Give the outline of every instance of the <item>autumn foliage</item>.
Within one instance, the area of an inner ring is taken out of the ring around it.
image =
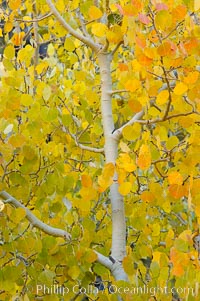
[[[76,294],[73,290],[74,286],[86,287],[95,281],[97,274],[104,281],[104,291],[99,295],[90,291],[86,293],[90,300],[166,300],[199,300],[198,294],[177,289],[180,288],[196,288],[200,278],[200,267],[199,263],[200,247],[194,240],[199,235],[200,211],[200,176],[199,172],[200,126],[200,4],[199,0],[127,1],[68,1],[60,0],[53,2],[56,9],[70,27],[83,36],[82,40],[64,27],[49,5],[49,1],[9,0],[6,5],[2,0],[0,14],[2,22],[0,37],[4,43],[1,64],[3,75],[0,80],[0,191],[5,191],[26,207],[13,206],[1,195],[0,208],[1,235],[0,244],[0,300],[15,300],[19,297],[26,301],[39,297],[43,300],[82,300],[84,294]],[[163,295],[162,291],[144,294],[121,293],[121,297],[108,289],[108,283],[121,287],[123,279],[118,279],[98,258],[99,253],[109,258],[113,237],[113,212],[116,213],[110,194],[115,184],[125,207],[126,235],[125,257],[117,261],[128,279],[127,286],[131,288],[145,285],[151,287],[167,287],[171,292]],[[114,126],[108,136],[105,123],[106,113],[102,105],[104,84],[100,55],[110,57],[110,74],[112,90],[105,93],[106,97],[111,97],[112,119]],[[51,236],[37,228],[27,217],[26,208],[43,223],[64,230],[71,235],[68,241],[64,235]],[[60,294],[39,293],[35,290],[38,284],[67,286],[70,292],[64,297]],[[108,159],[110,150],[106,151],[109,140],[115,141],[117,151],[113,160]],[[45,57],[40,56],[40,46],[48,43]]]

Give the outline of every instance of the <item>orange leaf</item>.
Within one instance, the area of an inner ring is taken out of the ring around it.
[[[171,195],[172,196],[176,199],[178,199],[184,196],[186,192],[186,190],[184,186],[183,185],[173,184],[169,186],[169,192]]]
[[[170,185],[176,184],[179,185],[182,185],[183,181],[183,179],[182,175],[178,172],[175,171],[170,173],[169,172],[168,179]]]
[[[142,106],[140,102],[136,100],[132,99],[131,98],[128,102],[128,106],[129,106],[132,112],[136,113],[142,110]]]
[[[14,34],[11,40],[12,40],[13,44],[16,46],[21,46],[23,42],[23,39],[25,35],[25,32],[20,32],[18,33],[14,33]]]
[[[189,85],[192,84],[196,83],[196,80],[197,82],[199,76],[199,72],[197,71],[192,72],[188,73],[187,77],[184,78],[184,83],[189,84]]]
[[[85,174],[81,176],[81,180],[83,188],[84,187],[92,187],[92,180],[90,176]]]
[[[155,196],[153,195],[154,194],[148,191],[144,191],[144,193],[143,191],[140,197],[142,201],[143,200],[145,202],[151,202],[155,200]]]
[[[140,169],[144,170],[149,168],[151,164],[151,155],[150,150],[148,146],[148,145],[143,144],[140,149],[138,158],[137,163],[137,164],[140,168]]]
[[[165,41],[167,42],[161,43],[163,44],[159,46],[157,50],[157,53],[161,56],[169,56],[175,54],[176,49],[175,45],[171,42]]]
[[[173,16],[175,20],[183,20],[187,12],[187,9],[185,5],[179,5],[173,9],[172,12],[172,16]]]
[[[145,38],[140,36],[141,37],[137,36],[135,38],[136,43],[139,47],[144,48],[146,45],[146,39]]]
[[[118,65],[119,67],[119,69],[122,73],[124,71],[128,71],[128,65],[124,63],[119,63]]]

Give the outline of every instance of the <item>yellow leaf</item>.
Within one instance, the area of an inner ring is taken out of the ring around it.
[[[174,237],[175,237],[174,232],[172,229],[170,229],[167,234],[165,239],[166,245],[167,248],[171,247],[173,245]]]
[[[126,183],[122,183],[119,187],[119,193],[124,196],[128,194],[131,190],[132,184],[129,182],[124,182]]]
[[[194,11],[198,11],[200,8],[200,1],[198,0],[194,0]]]
[[[64,47],[66,50],[71,52],[74,51],[75,47],[75,45],[71,38],[66,38],[65,40]]]
[[[158,105],[162,105],[166,103],[169,97],[169,92],[166,90],[162,91],[158,94],[158,95],[156,99],[156,102]]]
[[[15,211],[15,216],[16,214],[15,218],[15,222],[18,223],[26,216],[26,213],[25,209],[21,208],[16,208]]]
[[[134,79],[130,79],[125,83],[125,87],[128,91],[133,92],[134,92],[139,88],[141,87],[141,84],[139,80],[135,78]]]
[[[51,94],[51,87],[47,85],[46,85],[43,90],[42,95],[45,101],[46,101],[50,98]]]
[[[160,234],[160,224],[158,223],[154,223],[152,226],[152,236],[159,236]]]
[[[155,23],[157,28],[163,30],[164,30],[170,27],[172,23],[172,17],[169,11],[165,10],[161,10],[157,12],[155,19]],[[167,23],[166,21],[167,19]]]
[[[137,164],[140,168],[140,169],[144,170],[149,168],[151,164],[151,153],[149,148],[148,145],[143,144],[140,149],[138,158],[137,163]]]
[[[21,0],[9,0],[9,6],[11,10],[15,10],[19,8],[21,4]]]
[[[179,143],[179,139],[175,136],[171,136],[167,141],[166,145],[167,149],[171,149],[178,145]]]
[[[101,18],[103,14],[101,10],[95,6],[91,6],[89,9],[89,16],[91,20],[95,20]]]
[[[104,37],[106,34],[107,29],[108,29],[106,25],[101,23],[96,23],[92,25],[92,29],[91,30],[94,35],[98,37]]]
[[[0,199],[0,212],[2,212],[4,210],[5,206],[4,202]]]
[[[53,44],[50,43],[48,46],[47,52],[49,56],[53,56],[55,52],[55,48],[54,48]]]
[[[15,50],[13,45],[9,45],[5,48],[4,52],[4,56],[8,59],[12,59],[15,55]]]
[[[160,262],[160,258],[162,254],[162,253],[158,251],[154,251],[156,252],[153,252],[153,257],[152,261],[155,262],[161,263]]]
[[[13,28],[13,23],[9,21],[7,21],[4,26],[4,31],[5,33],[9,33]]]
[[[29,94],[22,94],[21,98],[21,102],[20,103],[25,106],[29,106],[33,101],[33,99],[31,95]]]
[[[183,181],[183,179],[182,175],[178,172],[175,171],[168,174],[168,181],[170,185],[176,184],[178,185],[182,185]]]
[[[113,163],[108,163],[104,166],[103,171],[102,173],[105,178],[108,178],[113,176],[114,175],[115,167]]]
[[[68,273],[72,279],[76,280],[78,277],[80,273],[80,270],[78,266],[76,265],[71,267],[70,267],[68,271]]]
[[[121,30],[121,27],[118,25],[114,25],[110,30],[106,32],[106,36],[109,42],[112,43],[116,43],[114,44],[118,43],[123,40],[123,34]]]
[[[120,154],[119,158],[116,161],[116,163],[119,168],[123,168],[124,170],[128,172],[132,172],[132,171],[136,170],[136,166],[134,162],[131,157],[130,157],[128,153],[123,153],[125,154]]]
[[[100,187],[99,190],[101,192],[105,191],[113,182],[113,181],[112,177],[114,176],[115,168],[114,164],[112,163],[107,163],[104,167],[102,173],[103,174],[98,177],[98,183]]]
[[[178,83],[174,89],[174,93],[177,95],[182,95],[188,90],[188,86],[186,84],[182,83]]]
[[[129,125],[124,128],[122,132],[123,133],[123,137],[129,141],[133,141],[138,138],[140,137],[141,129],[141,125],[137,123],[133,124],[135,125],[129,126]]]

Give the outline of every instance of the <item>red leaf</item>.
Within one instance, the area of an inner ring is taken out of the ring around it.
[[[143,24],[148,25],[150,22],[149,18],[145,15],[141,13],[140,13],[138,17],[139,19]]]
[[[124,15],[124,11],[121,5],[117,4],[114,5],[118,8],[118,9],[121,15]]]
[[[168,6],[166,4],[162,3],[158,3],[157,5],[156,3],[156,9],[157,11],[164,10],[168,10]]]

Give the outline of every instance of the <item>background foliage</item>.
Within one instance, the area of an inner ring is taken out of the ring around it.
[[[99,5],[94,1],[56,1],[55,5],[66,21],[77,31],[86,29],[98,43],[107,44],[107,51],[115,51],[112,62],[113,101],[112,106],[116,129],[122,126],[135,114],[143,110],[144,114],[141,120],[123,128],[116,165],[105,164],[103,152],[89,152],[87,147],[104,148],[104,140],[100,102],[101,82],[97,57],[94,51],[67,33],[59,22],[50,12],[45,0],[29,1],[1,1],[1,51],[2,55],[1,70],[0,113],[0,162],[1,190],[5,190],[25,205],[42,221],[53,226],[64,229],[71,233],[72,238],[69,242],[60,237],[51,237],[34,228],[27,220],[25,210],[6,205],[1,213],[0,278],[0,300],[7,300],[19,296],[27,301],[36,298],[35,288],[37,284],[56,284],[68,286],[71,292],[63,299],[59,294],[41,296],[43,300],[81,300],[84,295],[76,295],[71,288],[75,285],[86,287],[96,280],[96,275],[101,276],[106,285],[114,280],[108,269],[96,262],[96,255],[93,250],[109,255],[111,244],[111,209],[109,199],[109,189],[115,169],[119,177],[119,193],[124,196],[127,226],[127,255],[123,261],[123,266],[130,279],[130,287],[147,285],[151,287],[195,287],[200,282],[199,247],[194,244],[194,237],[198,235],[200,216],[199,196],[200,192],[199,163],[200,141],[199,119],[200,101],[200,90],[199,61],[200,51],[199,2],[186,0],[142,1],[99,1]],[[92,292],[87,293],[89,300],[116,300],[116,294],[110,294],[106,288],[103,294],[96,296]],[[198,296],[190,294],[164,295],[164,300],[198,300]],[[145,293],[145,300],[163,300],[162,294],[158,292],[154,297]],[[144,300],[144,295],[138,294],[133,300]],[[124,293],[124,300],[132,300],[133,296]]]

